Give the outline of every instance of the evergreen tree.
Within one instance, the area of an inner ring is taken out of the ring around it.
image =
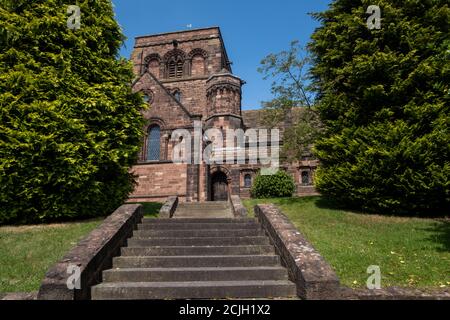
[[[449,124],[450,45],[449,30],[450,9],[446,0],[334,0],[326,12],[315,14],[321,25],[314,33],[309,47],[313,54],[313,67],[314,85],[318,95],[318,107],[322,121],[327,128],[325,135],[316,145],[316,153],[321,162],[321,166],[316,175],[316,187],[323,193],[331,196],[348,205],[381,213],[434,214],[438,212],[449,212],[450,145]],[[369,15],[365,13],[369,5],[378,5],[381,10],[381,29],[368,29],[367,22]]]
[[[0,0],[0,223],[38,222],[88,217],[108,214],[124,201],[133,187],[133,178],[128,169],[135,162],[139,148],[143,122],[140,111],[143,106],[142,96],[132,93],[130,85],[133,78],[131,65],[117,56],[124,39],[121,30],[114,17],[111,1],[107,0],[64,1],[60,0]],[[79,29],[69,28],[68,5],[78,5],[81,10],[81,24]]]

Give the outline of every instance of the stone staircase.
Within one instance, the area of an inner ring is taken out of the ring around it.
[[[121,249],[121,256],[114,258],[113,269],[103,271],[103,283],[91,288],[92,299],[213,299],[236,298],[288,298],[296,296],[296,287],[288,278],[287,270],[281,266],[280,261],[268,239],[263,232],[259,223],[254,219],[212,218],[181,218],[185,214],[192,214],[190,210],[184,210],[175,214],[179,218],[167,219],[144,219],[128,242],[128,246]],[[206,212],[197,212],[212,214],[211,209],[201,208]]]
[[[197,202],[183,203],[179,203],[173,218],[233,218],[233,214],[229,202],[225,201],[217,201],[215,202]]]

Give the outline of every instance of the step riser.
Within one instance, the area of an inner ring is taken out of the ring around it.
[[[252,269],[236,271],[207,271],[203,270],[193,271],[138,271],[114,270],[103,272],[103,278],[104,282],[170,282],[205,281],[234,281],[257,280],[287,280],[287,275],[286,271],[280,268],[275,270],[260,270],[256,271]]]
[[[113,268],[154,268],[158,267],[160,268],[191,267],[246,267],[269,266],[276,266],[280,264],[279,256],[244,256],[240,257],[238,256],[232,257],[228,256],[214,257],[203,256],[189,257],[190,256],[182,257],[117,257],[113,259]]]
[[[226,208],[185,208],[179,208],[175,211],[178,213],[179,212],[199,213],[205,213],[224,212],[228,212],[232,209]],[[221,217],[224,218],[226,217]]]
[[[222,224],[216,223],[200,223],[180,224],[174,223],[156,224],[144,223],[138,225],[138,230],[196,230],[194,229],[204,230],[208,229],[214,230],[218,229],[223,230],[236,230],[236,229],[240,230],[244,229],[255,230],[259,230],[261,225],[254,223],[220,223]]]
[[[229,206],[229,203],[227,202],[212,202],[210,203],[180,203],[179,202],[178,207],[217,207],[225,207]]]
[[[92,298],[95,300],[108,300],[131,299],[135,300],[150,299],[203,299],[242,298],[277,297],[294,297],[296,294],[295,286],[291,285],[261,285],[259,286],[219,287],[221,286],[194,288],[190,287],[162,288],[158,287],[152,288],[145,287],[129,288],[123,287],[113,288],[92,287]]]
[[[173,247],[168,247],[164,246],[158,247],[150,247],[146,248],[142,247],[125,247],[121,248],[121,256],[180,256],[201,255],[205,256],[212,255],[263,255],[274,254],[274,248],[268,244],[264,246],[225,246],[193,247],[187,247],[183,246]]]
[[[175,219],[177,218],[165,219],[158,219],[144,218],[142,222],[145,224],[146,223],[157,223],[155,224],[162,223],[180,223],[184,224],[195,223],[246,223],[251,222],[255,223],[256,221],[255,219],[249,218],[236,219],[232,218],[183,218]]]
[[[226,238],[182,238],[166,238],[144,239],[136,238],[134,237],[128,240],[128,246],[146,247],[151,246],[219,246],[242,245],[268,245],[269,241],[266,237]]]
[[[137,238],[146,238],[144,237],[152,238],[150,237],[156,238],[160,237],[167,238],[171,237],[176,238],[185,237],[183,238],[194,237],[234,237],[257,236],[262,236],[265,234],[259,230],[164,230],[160,231],[154,230],[141,230],[139,231],[134,231],[133,236]]]
[[[198,210],[205,211],[230,210],[230,207],[218,206],[205,207],[193,206],[184,207],[186,206],[178,206],[177,211],[180,210],[186,210],[193,211]]]

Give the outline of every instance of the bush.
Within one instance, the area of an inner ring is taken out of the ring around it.
[[[292,177],[282,170],[279,170],[276,174],[270,175],[264,175],[258,174],[255,179],[255,180],[251,189],[251,196],[254,198],[268,198],[287,197],[291,197],[295,190],[295,184]]]
[[[82,13],[81,30],[70,30],[67,26],[67,7],[72,1],[50,0],[22,1],[3,0],[0,9],[0,223],[30,223],[74,219],[106,215],[118,207],[133,189],[133,179],[128,168],[135,163],[139,149],[143,123],[140,111],[143,105],[142,96],[132,93],[130,85],[133,77],[131,65],[123,59],[116,59],[124,38],[114,16],[110,0],[88,1],[77,1]]]

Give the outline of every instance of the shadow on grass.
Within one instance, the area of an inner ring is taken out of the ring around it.
[[[275,204],[283,205],[302,204],[316,200],[321,197],[317,196],[308,196],[306,197],[300,197],[282,198],[278,198],[274,199]]]
[[[324,209],[343,210],[352,212],[358,214],[375,215],[379,215],[395,217],[410,218],[438,219],[447,216],[447,210],[431,211],[412,212],[404,211],[393,212],[378,210],[379,211],[361,208],[360,206],[348,204],[330,197],[322,196],[318,196],[315,203],[317,207]]]
[[[423,230],[432,234],[427,240],[431,241],[437,244],[441,245],[441,248],[437,250],[440,252],[450,252],[450,219],[437,219],[436,223],[429,227],[423,229]]]
[[[161,208],[163,204],[162,203],[152,202],[140,202],[135,204],[141,204],[144,208],[144,216],[147,218],[154,218],[158,217],[159,213],[159,211]],[[133,203],[129,203],[127,204],[131,204]]]

